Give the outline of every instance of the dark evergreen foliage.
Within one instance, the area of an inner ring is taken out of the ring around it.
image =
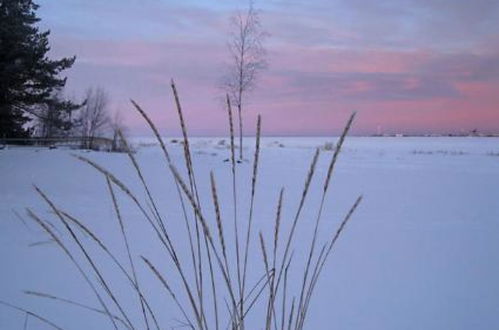
[[[55,97],[61,89],[65,86],[66,78],[60,78],[59,73],[73,65],[76,57],[63,58],[59,60],[52,60],[47,57],[47,53],[50,49],[48,38],[50,31],[40,31],[36,24],[40,20],[35,13],[38,7],[32,0],[0,0],[0,138],[13,138],[29,136],[32,130],[24,125],[34,118],[40,116],[40,108],[67,112],[76,109],[81,105]],[[60,118],[59,114],[51,117]]]

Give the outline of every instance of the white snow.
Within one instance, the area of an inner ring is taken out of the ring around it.
[[[330,236],[358,195],[363,194],[364,200],[341,237],[321,279],[307,321],[307,329],[436,329],[493,329],[499,326],[499,138],[375,138],[349,137],[340,156],[322,219],[321,242]],[[68,259],[26,215],[25,208],[29,208],[61,229],[65,242],[70,242],[56,218],[34,191],[32,184],[38,185],[62,209],[78,217],[101,237],[127,266],[126,259],[115,215],[103,176],[87,165],[70,156],[74,153],[86,156],[109,169],[130,186],[140,199],[145,201],[146,196],[126,155],[120,154],[25,147],[10,147],[0,151],[0,299],[33,310],[67,329],[110,329],[110,322],[103,316],[71,306],[23,294],[22,290],[37,290],[98,307],[95,297]],[[257,184],[254,236],[261,229],[271,247],[273,220],[280,187],[285,187],[283,230],[287,232],[301,194],[302,187],[314,149],[334,140],[329,138],[295,138],[265,137],[262,141],[260,171]],[[138,138],[134,141],[143,171],[182,256],[188,260],[188,245],[178,200],[172,179],[159,148],[151,138]],[[203,209],[214,222],[209,185],[209,171],[213,170],[217,178],[227,235],[231,235],[232,208],[231,182],[228,141],[221,138],[192,138],[191,143]],[[134,256],[145,255],[158,265],[176,288],[180,285],[171,264],[139,212],[123,194],[118,193],[121,206],[131,237]],[[320,198],[320,190],[332,151],[322,151],[316,174],[297,235],[295,256],[296,268],[302,265]],[[141,282],[164,327],[175,326],[181,315],[151,273],[137,260]],[[127,283],[106,258],[96,255],[96,259],[126,308],[134,311],[131,317],[141,324],[135,297],[127,299],[131,292]],[[239,197],[242,201],[240,221],[246,224],[254,139],[247,137],[245,153],[249,161],[238,165]],[[0,329],[22,329],[24,315],[0,305]],[[261,275],[263,264],[259,247],[255,238],[249,261],[251,280]],[[183,170],[182,147],[177,143],[168,142],[168,147],[176,164]],[[250,317],[248,329],[262,329],[263,322]],[[44,325],[30,317],[29,329],[47,329]],[[292,277],[291,287],[298,287],[300,277]],[[88,238],[83,238],[84,244],[92,245]],[[22,215],[25,224],[14,214]]]

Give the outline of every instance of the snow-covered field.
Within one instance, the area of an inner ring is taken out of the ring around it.
[[[320,237],[323,241],[333,232],[358,195],[363,194],[364,199],[339,241],[316,291],[307,323],[307,329],[499,329],[499,138],[370,138],[352,137],[347,139],[339,159],[327,200]],[[26,207],[58,226],[57,220],[33,189],[32,184],[39,185],[59,207],[76,216],[95,231],[122,260],[126,261],[118,226],[104,178],[89,166],[71,157],[71,153],[81,154],[108,168],[132,188],[143,201],[145,196],[126,154],[23,147],[0,150],[0,300],[28,308],[69,329],[105,329],[111,325],[105,317],[65,304],[23,294],[23,290],[37,290],[98,307],[95,297],[68,259],[26,215]],[[324,147],[329,138],[266,138],[262,142],[260,170],[257,184],[255,228],[261,229],[270,245],[277,197],[281,187],[285,187],[283,229],[286,233],[297,206],[308,167],[315,147]],[[162,214],[166,215],[169,228],[180,249],[188,255],[183,223],[172,179],[159,148],[151,138],[134,139],[137,156]],[[231,182],[228,143],[216,138],[193,138],[192,142],[194,162],[203,208],[213,221],[213,210],[209,188],[209,171],[213,170],[218,181],[222,207],[222,215],[226,222],[231,222]],[[168,277],[171,266],[139,212],[123,195],[119,194],[120,205],[132,237],[131,243],[134,256],[145,255],[156,263]],[[297,236],[295,255],[296,267],[302,264],[320,197],[320,188],[333,152],[323,149]],[[164,326],[176,326],[180,313],[143,264],[137,264],[139,277]],[[241,219],[245,224],[252,165],[250,161],[238,165],[238,176]],[[96,256],[126,308],[132,306],[124,299],[130,291],[128,285],[104,259]],[[0,305],[0,329],[22,329],[25,315]],[[252,247],[249,262],[252,279],[264,268],[259,248],[256,242]],[[167,139],[174,161],[182,167],[182,146]],[[264,324],[250,317],[248,330],[261,329]],[[252,159],[254,140],[247,138],[246,157]],[[47,329],[44,325],[30,318],[29,329]],[[299,287],[299,278],[291,276],[291,287]],[[173,287],[180,285],[171,269]],[[140,320],[139,313],[132,313],[133,319]]]

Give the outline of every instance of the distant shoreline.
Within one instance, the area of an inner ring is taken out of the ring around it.
[[[417,137],[440,138],[438,137],[447,138],[451,137],[460,138],[466,137],[473,138],[499,138],[499,133],[495,134],[480,134],[476,135],[456,134],[391,134],[375,135],[377,134],[369,135],[358,135],[352,134],[348,137],[371,138],[395,138]],[[317,139],[325,138],[338,137],[338,135],[267,135],[262,135],[262,138],[308,138],[306,139],[319,138]],[[221,139],[228,138],[228,136],[221,136],[217,135],[209,136],[198,135],[200,136],[193,135],[188,138],[201,139]],[[129,135],[129,138],[133,139],[142,138],[156,138],[152,135]],[[182,135],[162,135],[161,137],[165,139],[183,139]],[[242,136],[245,138],[255,138],[255,135],[249,135],[247,136]]]

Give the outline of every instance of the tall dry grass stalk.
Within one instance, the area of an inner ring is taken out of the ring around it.
[[[237,280],[238,290],[240,298],[245,296],[243,294],[242,283],[240,253],[239,233],[238,212],[237,185],[236,172],[236,161],[234,139],[234,135],[233,114],[229,95],[226,95],[227,108],[229,121],[229,125],[231,160],[232,185],[233,205],[233,217],[234,233],[234,237],[236,260]],[[243,308],[243,302],[244,301],[240,300],[240,304],[241,308],[240,311],[242,315]],[[244,328],[244,324],[242,321],[241,327]]]
[[[317,241],[317,237],[325,201],[327,193],[337,159],[345,138],[349,131],[353,122],[355,115],[355,111],[350,117],[337,143],[333,156],[329,165],[326,177],[324,182],[322,195],[316,220],[312,239],[310,244],[310,248],[306,265],[303,277],[302,287],[301,289],[297,312],[299,316],[295,329],[297,330],[301,328],[304,321],[305,315],[303,308],[304,298],[306,293],[306,289],[310,268],[316,247]]]
[[[181,209],[185,232],[185,238],[172,234],[170,226],[173,221],[158,206],[166,204],[155,199],[138,158],[120,131],[120,137],[144,195],[135,192],[113,173],[87,157],[73,155],[79,160],[89,165],[103,175],[117,221],[126,261],[122,261],[107,247],[106,242],[80,220],[59,208],[41,189],[35,186],[37,192],[58,220],[58,225],[51,225],[29,209],[28,214],[58,246],[75,266],[98,300],[99,308],[50,294],[27,290],[28,295],[52,300],[86,309],[107,318],[113,329],[162,329],[166,327],[158,316],[159,306],[153,306],[150,292],[143,291],[145,278],[138,276],[139,268],[147,270],[175,305],[182,318],[179,322],[184,327],[201,330],[216,329],[240,330],[257,328],[299,330],[304,329],[311,301],[320,277],[339,237],[361,201],[361,196],[357,199],[336,230],[326,242],[319,242],[322,215],[337,160],[356,113],[350,117],[337,143],[325,175],[317,211],[304,265],[295,265],[293,257],[298,227],[302,225],[302,213],[308,202],[312,182],[318,171],[319,149],[315,150],[296,205],[284,204],[284,188],[280,189],[273,218],[272,233],[257,230],[259,235],[254,234],[254,220],[259,181],[262,118],[257,118],[255,150],[251,170],[249,201],[237,199],[246,185],[240,185],[239,170],[246,166],[236,161],[232,107],[228,96],[226,105],[229,125],[231,186],[228,193],[232,198],[232,221],[226,223],[215,174],[210,172],[209,178],[197,177],[186,123],[177,88],[172,79],[171,88],[183,138],[183,166],[178,166],[179,159],[173,158],[154,123],[136,101],[131,100],[132,105],[150,127],[165,157],[165,169],[171,176]],[[163,255],[171,267],[165,268],[146,256],[137,256],[134,247],[135,242],[129,235],[127,215],[122,212],[117,192],[135,207],[153,232]],[[107,258],[129,285],[130,295],[117,294],[109,283],[114,279],[106,277],[96,261],[96,253]],[[34,313],[16,306],[0,302],[57,329],[55,324]],[[254,255],[259,248],[261,256],[261,273],[255,272]],[[290,277],[302,279],[297,293],[290,284]],[[209,190],[205,192],[199,189],[198,180],[209,180]],[[261,323],[248,323],[247,318],[252,311],[263,314],[253,317]],[[283,209],[293,212],[288,224],[283,217]],[[241,212],[243,203],[249,206],[247,216]],[[187,246],[187,257],[182,253],[183,246]],[[212,207],[206,208],[205,202],[210,200]],[[88,248],[92,243],[98,250]],[[308,220],[303,226],[311,226]],[[247,221],[239,221],[244,216]]]
[[[40,298],[52,300],[58,302],[75,306],[85,310],[91,311],[100,314],[106,315],[106,312],[85,304],[80,303],[69,299],[63,298],[42,292],[26,290],[23,292],[27,295]],[[112,315],[115,320],[120,322],[123,326],[128,328],[128,324],[124,320],[118,316]]]
[[[117,325],[107,305],[104,301],[99,291],[93,282],[87,274],[80,265],[80,264],[62,241],[46,223],[45,221],[40,218],[33,212],[29,209],[27,209],[27,213],[53,240],[63,251],[68,257],[71,261],[76,267],[97,298],[100,304],[109,318],[114,328],[118,329]]]
[[[184,119],[181,105],[179,99],[178,93],[173,78],[171,81],[171,87],[174,98],[180,125],[182,131],[185,166],[188,173],[188,178],[190,191],[196,198],[197,204],[200,205],[196,182],[194,174],[194,168],[192,163],[192,159],[186,125]],[[201,254],[201,240],[198,222],[195,221],[196,239],[196,243],[197,259],[193,259],[194,267],[197,265],[198,273],[196,279],[196,287],[198,292],[198,296],[201,311],[203,312],[203,275],[202,277],[203,266]],[[207,250],[210,268],[210,273],[211,275],[212,266],[209,248]],[[214,305],[217,306],[216,301],[216,295],[214,295],[215,299]],[[218,325],[218,316],[216,320]],[[194,215],[196,217],[195,212]]]
[[[252,228],[252,224],[254,207],[254,202],[256,189],[256,185],[258,172],[258,165],[260,149],[261,122],[261,117],[259,114],[257,118],[256,143],[253,164],[253,169],[251,183],[251,190],[250,205],[248,221],[247,225],[245,245],[244,256],[243,268],[242,272],[241,295],[241,299],[245,296],[245,291],[247,272],[248,256],[250,244],[250,240]],[[244,302],[245,301],[241,300],[240,305],[240,313],[243,313],[244,307]],[[244,328],[244,321],[242,325]]]
[[[55,329],[61,330],[65,330],[53,322],[40,315],[39,314],[23,308],[0,300],[0,305],[2,305],[14,310],[19,311],[25,314],[26,315],[24,324],[24,328],[26,328],[27,326],[28,315],[29,316],[37,319],[43,323]]]

